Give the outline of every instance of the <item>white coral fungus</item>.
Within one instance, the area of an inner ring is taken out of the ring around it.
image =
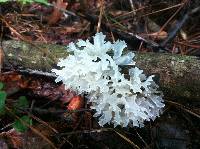
[[[52,71],[56,73],[57,77],[56,82],[62,81],[65,85],[66,89],[70,88],[80,93],[84,92],[88,94],[89,101],[92,105],[91,108],[96,110],[95,117],[99,117],[99,124],[102,126],[110,122],[114,124],[114,126],[121,125],[123,128],[129,125],[141,127],[145,121],[154,120],[160,113],[164,106],[161,92],[157,91],[158,87],[152,79],[153,75],[148,77],[143,74],[143,70],[141,70],[135,66],[135,62],[133,61],[134,53],[131,52],[123,55],[123,51],[127,46],[125,42],[119,40],[113,43],[114,44],[105,41],[105,36],[101,33],[97,33],[93,38],[93,44],[87,40],[86,41],[80,40],[75,44],[71,42],[68,47],[69,51],[73,52],[73,55],[69,55],[66,59],[61,59],[57,65],[63,68],[61,70],[53,69]],[[132,69],[129,69],[129,74],[125,76],[122,72],[121,68],[125,66],[122,65],[132,65]]]

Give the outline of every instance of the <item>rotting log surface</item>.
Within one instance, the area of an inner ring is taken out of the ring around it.
[[[190,56],[185,56],[169,54],[159,53],[136,53],[135,61],[137,66],[141,69],[143,69],[146,74],[151,75],[153,74],[157,77],[155,77],[165,96],[173,98],[173,97],[177,97],[180,99],[184,98],[185,99],[189,99],[195,101],[200,101],[200,61],[198,58]],[[4,52],[4,62],[3,69],[12,69],[16,70],[23,69],[27,69],[38,70],[46,72],[50,72],[51,69],[56,67],[57,61],[58,63],[59,58],[65,58],[69,54],[67,51],[65,46],[61,46],[53,44],[37,44],[39,43],[29,44],[24,42],[11,40],[9,41],[3,41],[2,45]]]

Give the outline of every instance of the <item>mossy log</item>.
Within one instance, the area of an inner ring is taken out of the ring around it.
[[[156,53],[136,53],[135,61],[137,66],[141,69],[143,69],[146,74],[150,75],[154,74],[157,81],[161,89],[166,97],[174,98],[175,97],[181,99],[189,99],[195,101],[200,101],[200,61],[197,57],[189,56],[184,56],[172,54]],[[57,61],[58,63],[59,58],[65,58],[69,54],[66,47],[58,45],[52,44],[27,43],[19,41],[9,40],[11,41],[3,41],[2,45],[4,52],[4,58],[3,69],[11,69],[18,70],[22,69],[27,70],[25,69],[37,70],[45,72],[51,72],[51,69],[56,67]]]

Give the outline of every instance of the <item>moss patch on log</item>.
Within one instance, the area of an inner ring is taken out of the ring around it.
[[[136,53],[136,64],[139,68],[144,69],[146,73],[151,74],[155,74],[158,78],[159,76],[159,84],[165,95],[165,96],[176,97],[191,98],[189,99],[199,100],[200,96],[200,80],[199,82],[200,74],[200,60],[195,57],[191,56],[186,56],[170,54],[158,53],[146,53],[142,54],[138,53],[137,55]]]
[[[54,65],[58,62],[59,58],[63,58],[67,57],[68,53],[66,49],[66,47],[58,45],[52,44],[43,44],[39,43],[29,44],[25,42],[17,41],[12,41],[14,40],[10,41],[5,41],[3,44],[3,48],[6,54],[5,58],[5,62],[8,63],[13,64],[11,65],[17,68],[23,68],[27,69],[27,68],[35,70],[39,70],[49,72],[50,72],[51,68],[56,66]]]

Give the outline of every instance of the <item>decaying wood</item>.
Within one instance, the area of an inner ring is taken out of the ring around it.
[[[177,97],[180,99],[188,99],[196,101],[200,101],[200,61],[198,58],[190,56],[185,56],[168,54],[160,53],[136,53],[136,66],[144,70],[146,74],[152,75],[153,73],[156,77],[155,78],[159,84],[166,97]],[[59,58],[65,58],[69,54],[66,47],[52,44],[29,44],[24,42],[16,41],[10,40],[12,41],[6,41],[2,43],[4,52],[5,53],[4,60],[3,68],[6,69],[22,70],[33,70],[47,72],[50,74],[52,68],[55,68]]]

